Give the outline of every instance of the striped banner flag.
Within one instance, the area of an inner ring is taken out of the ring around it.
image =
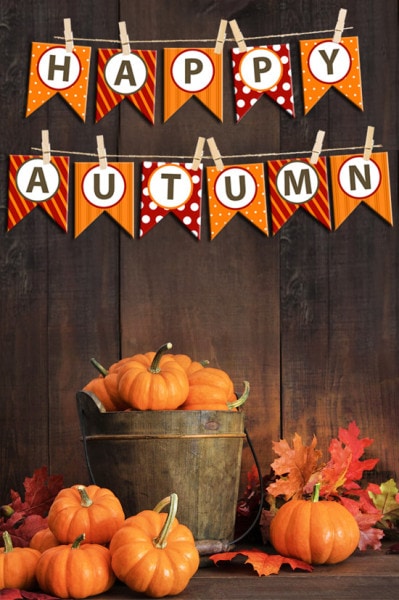
[[[51,157],[51,162],[44,164],[42,157],[26,155],[10,155],[9,170],[8,211],[8,218],[7,231],[9,231],[20,221],[35,208],[39,207],[47,213],[63,230],[67,232],[69,158],[64,156]]]
[[[293,159],[275,160],[268,162],[269,186],[273,234],[277,233],[280,229],[298,209],[302,208],[327,228],[331,230],[331,224],[326,159],[320,156],[316,164],[312,164],[309,159]]]
[[[96,123],[100,120],[126,97],[153,125],[155,118],[156,59],[157,55],[156,51],[144,50],[132,50],[128,55],[116,49],[98,49],[96,108]]]

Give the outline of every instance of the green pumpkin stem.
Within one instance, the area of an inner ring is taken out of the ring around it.
[[[90,507],[93,503],[93,502],[90,498],[84,485],[79,485],[75,487],[78,490],[81,497],[81,506],[86,508]]]
[[[321,484],[320,483],[320,482],[316,484],[315,485],[313,489],[311,500],[313,502],[318,502],[319,500],[319,496]]]
[[[85,534],[83,533],[76,538],[72,544],[71,549],[77,549],[79,548],[81,543],[85,540]]]
[[[172,493],[170,496],[165,498],[158,503],[154,509],[154,512],[161,512],[165,506],[170,505],[168,514],[165,522],[160,533],[153,541],[155,547],[161,549],[165,548],[167,545],[167,538],[172,524],[175,518],[177,512],[178,502],[178,497],[176,493]]]
[[[166,352],[172,348],[172,343],[168,342],[160,347],[156,352],[151,364],[148,370],[152,373],[156,374],[160,372],[161,371],[160,366],[159,364],[162,357],[165,353]]]
[[[4,531],[2,535],[4,543],[4,553],[8,553],[13,551],[13,548],[12,539],[8,531]]]
[[[242,406],[247,400],[249,395],[250,389],[250,385],[248,381],[244,381],[244,391],[240,398],[239,397],[236,401],[227,403],[227,405],[230,410]]]
[[[108,373],[107,369],[100,364],[95,358],[91,358],[90,361],[93,366],[99,371],[99,373],[105,377]]]

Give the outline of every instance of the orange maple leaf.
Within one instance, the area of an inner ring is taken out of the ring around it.
[[[252,566],[259,576],[268,576],[272,574],[278,574],[282,564],[288,564],[293,570],[300,569],[307,571],[312,571],[313,567],[309,564],[299,560],[281,556],[279,555],[271,555],[256,549],[248,550],[229,552],[215,554],[208,557],[216,564],[222,561],[231,561],[238,556],[244,556],[246,559],[243,564],[251,564]]]
[[[270,465],[274,471],[280,478],[268,486],[267,491],[273,496],[283,495],[286,500],[293,499],[297,499],[302,497],[304,488],[312,474],[316,471],[319,460],[322,454],[320,450],[316,450],[317,439],[314,435],[310,446],[303,445],[301,437],[296,432],[293,439],[293,447],[291,448],[285,439],[273,443],[273,450],[280,456]]]

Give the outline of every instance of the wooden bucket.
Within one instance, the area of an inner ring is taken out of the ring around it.
[[[179,497],[178,520],[190,528],[196,540],[233,540],[240,476],[242,447],[245,437],[243,412],[217,411],[186,411],[180,410],[154,411],[105,412],[100,402],[93,393],[80,391],[76,395],[86,462],[92,483],[112,490],[120,500],[127,517],[146,509],[153,509],[160,500],[175,491]]]

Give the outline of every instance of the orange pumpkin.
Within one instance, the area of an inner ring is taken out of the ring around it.
[[[352,514],[340,503],[334,501],[318,500],[318,485],[311,500],[300,499],[289,501],[281,506],[272,521],[270,527],[270,540],[276,551],[281,555],[299,559],[311,564],[335,564],[343,561],[353,553],[359,543],[360,533],[358,525]]]
[[[179,523],[175,517],[177,508],[178,499],[176,493],[160,502],[154,510],[146,510],[126,519],[125,523],[114,535],[110,544],[110,550],[112,557],[112,567],[117,577],[134,591],[143,593],[154,598],[178,594],[184,590],[199,566],[199,554],[191,531],[185,526]],[[168,515],[160,512],[170,502],[170,509]]]
[[[84,598],[105,592],[111,588],[115,581],[115,577],[111,565],[111,556],[108,548],[98,544],[81,544],[85,535],[80,535],[72,544],[56,546],[45,551],[39,558],[36,569],[36,575],[39,586],[44,592],[60,598]]]
[[[36,532],[31,539],[29,543],[29,547],[37,550],[42,553],[49,548],[55,546],[60,545],[61,542],[57,539],[51,530],[47,527]]]
[[[125,517],[120,501],[109,489],[93,485],[87,486],[78,485],[68,488],[64,488],[58,493],[51,506],[48,515],[48,526],[58,540],[64,544],[71,543],[83,532],[87,543],[107,544],[124,521]]]
[[[249,382],[244,382],[245,387],[244,393],[238,401],[234,391],[233,382],[225,371],[216,368],[208,367],[201,370],[197,370],[189,376],[189,392],[186,400],[180,408],[186,410],[230,410],[241,405],[247,400],[249,393]]]
[[[141,410],[172,410],[180,406],[186,399],[189,387],[186,373],[181,365],[171,355],[165,356],[166,351],[171,349],[172,344],[166,343],[156,353],[152,352],[135,355],[131,360],[126,362],[118,371],[118,388],[121,399],[134,409]]]
[[[188,376],[189,376],[196,371],[204,368],[208,363],[208,361],[196,361],[191,359],[191,357],[185,354],[173,354],[172,356],[183,368]]]
[[[129,407],[120,399],[118,389],[118,380],[117,369],[109,370],[107,371],[95,358],[91,358],[91,362],[96,368],[100,372],[99,376],[91,380],[83,389],[83,391],[89,391],[95,394],[107,411],[113,411],[124,410]]]
[[[0,590],[6,588],[13,588],[29,590],[34,588],[36,584],[36,569],[41,553],[35,549],[27,547],[13,547],[12,541],[9,532],[5,531],[3,534],[4,547],[0,549]]]

